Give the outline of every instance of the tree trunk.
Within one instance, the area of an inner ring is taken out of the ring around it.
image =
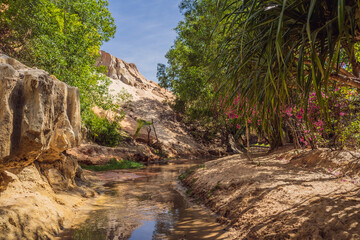
[[[360,89],[360,79],[355,77],[345,76],[347,75],[333,73],[333,74],[330,75],[330,79],[344,84],[348,86],[353,87],[359,89]]]
[[[250,137],[248,123],[248,119],[246,119],[246,130],[247,146],[247,155],[250,160],[251,160],[250,151]]]

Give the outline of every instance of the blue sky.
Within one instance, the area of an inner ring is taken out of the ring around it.
[[[149,80],[157,81],[156,77],[157,63],[167,63],[165,55],[172,45],[176,37],[176,32],[173,30],[182,18],[178,8],[180,0],[109,0],[109,8],[115,20],[117,27],[116,37],[108,42],[104,43],[101,49],[109,53],[130,63],[135,63],[142,74]]]

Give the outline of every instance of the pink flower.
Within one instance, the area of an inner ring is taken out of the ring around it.
[[[344,112],[340,112],[340,116],[344,116],[346,114]]]
[[[313,124],[317,127],[321,127],[320,128],[324,125],[324,122],[321,120],[319,120]]]
[[[284,113],[290,117],[294,114],[291,113],[293,109],[291,107],[286,109],[282,112]]]
[[[237,125],[237,129],[240,129],[240,125],[238,123]]]

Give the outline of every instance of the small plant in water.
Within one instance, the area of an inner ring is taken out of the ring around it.
[[[90,165],[80,164],[80,166],[84,169],[95,171],[104,171],[120,169],[137,169],[142,168],[145,166],[141,163],[135,162],[136,161],[126,160],[118,160],[114,158],[112,158],[109,163],[108,163],[104,165]]]

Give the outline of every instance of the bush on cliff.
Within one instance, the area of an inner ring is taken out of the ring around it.
[[[96,67],[95,63],[99,54],[100,46],[114,36],[116,29],[115,23],[107,7],[109,2],[105,0],[62,0],[58,1],[46,0],[2,0],[0,4],[0,48],[6,54],[19,60],[29,66],[43,69],[70,85],[78,87],[80,91],[81,108],[83,121],[89,128],[91,135],[96,136],[97,141],[110,145],[116,145],[119,138],[116,130],[119,124],[92,116],[91,110],[95,105],[105,109],[110,109],[109,105],[113,105],[113,99],[109,93],[108,88],[110,82],[108,78],[100,73],[105,72],[105,67]]]
[[[121,120],[120,117],[113,121],[110,120],[105,117],[101,117],[97,116],[93,111],[89,111],[84,118],[85,125],[88,130],[88,138],[97,143],[104,146],[115,147],[119,144],[122,139],[121,132],[120,134],[121,128],[119,121]]]

